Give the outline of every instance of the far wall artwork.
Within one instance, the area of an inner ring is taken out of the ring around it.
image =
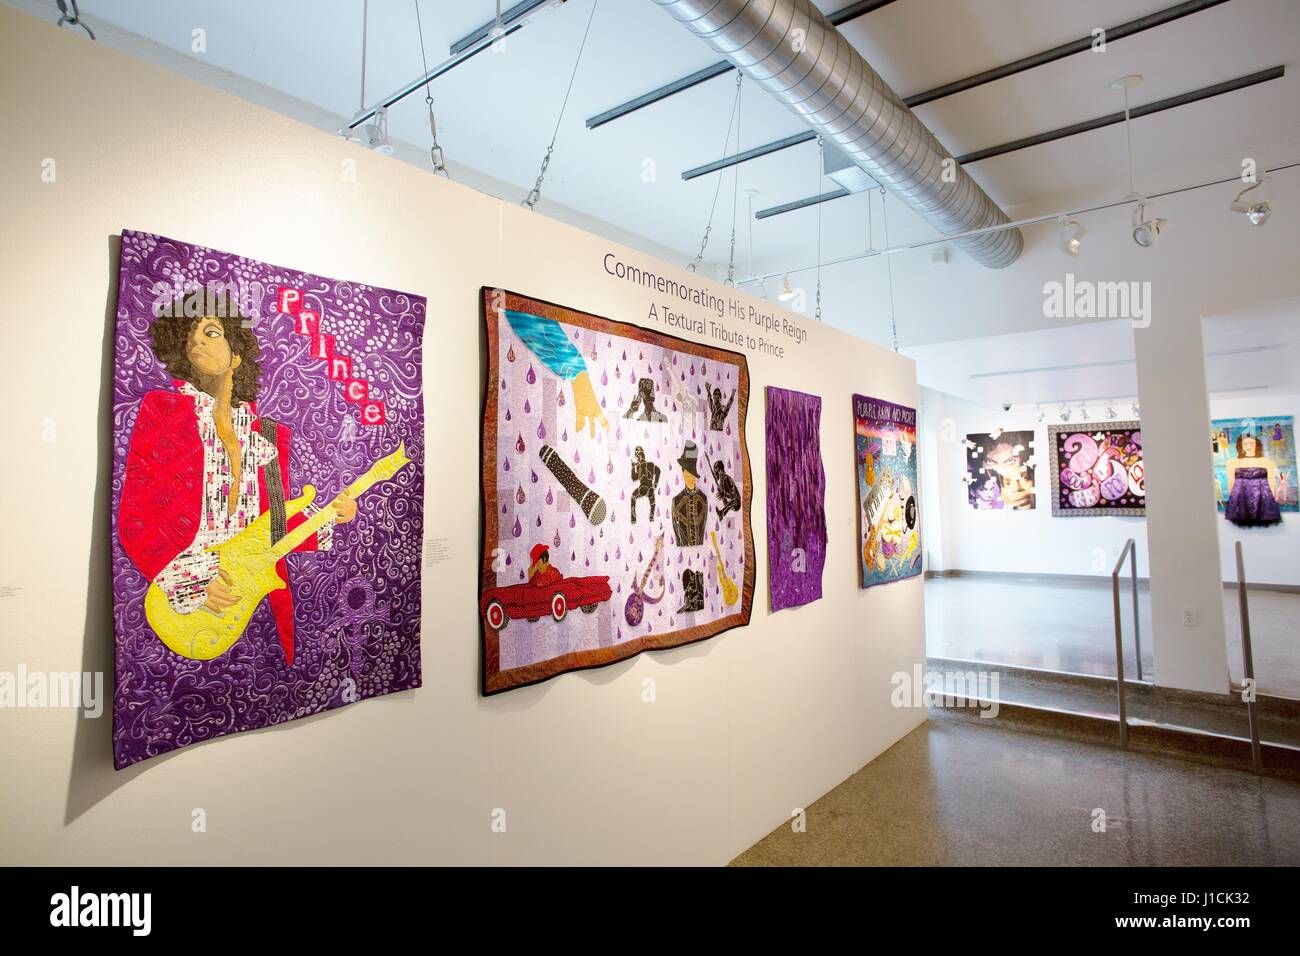
[[[920,573],[922,564],[917,496],[916,409],[879,399],[854,395],[855,451],[858,497],[860,586],[866,588],[911,577]]]
[[[822,574],[826,556],[825,475],[820,452],[820,427],[821,397],[768,385],[766,419],[767,521],[771,610],[775,611],[805,604],[822,598]]]
[[[1056,517],[1081,516],[1145,516],[1145,485],[1141,425],[1136,420],[1076,425],[1049,425],[1048,430],[1051,475],[1053,483],[1052,514]]]
[[[749,623],[756,563],[749,515],[752,489],[745,431],[749,394],[748,367],[743,355],[498,289],[483,289],[488,363],[483,430],[482,494],[484,521],[479,606],[483,645],[483,694],[499,693],[571,671],[620,661],[648,649],[676,647]]]
[[[1211,434],[1217,507],[1227,520],[1241,527],[1277,525],[1282,522],[1282,513],[1300,511],[1297,495],[1295,438],[1293,418],[1289,415],[1258,418],[1218,419],[1211,422]]]
[[[1032,510],[1035,506],[1035,486],[1034,431],[1003,431],[999,428],[990,433],[970,434],[966,436],[968,499],[975,510]]]

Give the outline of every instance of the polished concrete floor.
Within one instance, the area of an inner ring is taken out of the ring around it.
[[[963,576],[930,578],[925,582],[927,652],[930,656],[997,663],[1111,677],[1115,675],[1114,630],[1110,579],[1089,582],[1038,577]],[[1300,699],[1300,594],[1249,589],[1252,641],[1256,675],[1261,693]],[[1240,682],[1242,674],[1238,603],[1235,589],[1224,589],[1223,598],[1229,667],[1232,678]],[[1144,586],[1138,592],[1144,678],[1150,680],[1153,672],[1149,594]],[[1131,595],[1126,582],[1121,591],[1127,678],[1136,677]]]
[[[1115,748],[1000,728],[995,720],[979,722],[935,716],[807,809],[806,830],[797,834],[785,823],[734,860],[732,865],[1190,865],[1247,866],[1300,864],[1300,784],[1175,759],[1123,752]],[[1106,832],[1094,832],[1095,810],[1105,812]]]

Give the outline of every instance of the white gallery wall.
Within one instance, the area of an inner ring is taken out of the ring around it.
[[[1146,518],[1122,516],[1052,517],[1047,427],[1058,422],[1053,414],[1039,424],[1033,412],[1020,407],[1007,412],[922,387],[922,463],[930,465],[923,514],[927,530],[927,570],[1029,574],[1109,576],[1127,539],[1133,538],[1137,546],[1139,575],[1146,578],[1148,567]],[[997,428],[1035,431],[1037,507],[1023,512],[977,511],[968,504],[967,487],[962,481],[969,452],[960,442],[969,434],[986,435]],[[1300,587],[1300,515],[1285,512],[1282,525],[1268,528],[1238,528],[1215,511],[1223,582],[1236,582],[1234,541],[1243,541],[1249,583],[1288,587]],[[1266,396],[1210,399],[1211,418],[1266,418],[1300,413],[1298,396]],[[1210,457],[1208,420],[1203,455]]]
[[[930,571],[973,571],[1047,575],[1110,575],[1126,540],[1133,537],[1138,549],[1139,576],[1147,576],[1146,519],[1126,516],[1078,517],[1052,517],[1048,422],[1036,423],[1034,412],[1014,409],[1008,412],[972,403],[943,392],[922,388],[922,406],[927,423],[934,429],[922,448],[936,466],[926,503],[930,541],[940,538],[943,549],[938,561],[932,550]],[[967,472],[968,449],[961,443],[970,434],[985,436],[998,426],[1007,431],[1032,430],[1034,434],[1036,508],[1023,511],[977,511],[968,504],[968,487],[961,479]]]
[[[707,283],[635,252],[341,141],[0,6],[0,114],[8,128],[24,130],[0,151],[0,188],[10,244],[0,270],[7,296],[4,446],[16,480],[0,506],[0,671],[103,671],[112,684],[109,476],[112,335],[117,269],[115,236],[133,227],[279,264],[427,296],[424,376],[428,465],[425,535],[444,539],[449,559],[426,567],[423,580],[423,687],[273,728],[219,739],[114,772],[110,756],[110,708],[97,720],[68,709],[0,709],[0,862],[32,864],[255,863],[724,863],[925,720],[924,710],[892,708],[890,676],[924,660],[921,578],[863,592],[858,589],[851,393],[917,405],[913,361],[797,316],[809,338],[784,344],[784,357],[750,349],[751,400],[747,431],[754,487],[752,521],[759,559],[752,624],[701,643],[575,674],[487,699],[479,697],[478,585],[480,428],[483,364],[478,289],[494,285],[651,328],[651,291],[605,274],[605,255]],[[822,601],[773,615],[767,609],[763,387],[769,383],[820,394],[830,542]],[[645,678],[656,681],[656,702],[642,702]],[[506,833],[490,827],[498,808],[506,812]],[[206,833],[191,830],[198,809],[206,813]],[[47,159],[55,161],[55,182],[41,181]]]

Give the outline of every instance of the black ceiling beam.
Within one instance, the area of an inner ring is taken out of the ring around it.
[[[1261,71],[1150,103],[1130,108],[1129,115],[1133,120],[1284,77],[1285,66],[1276,66]],[[959,165],[965,165],[1124,122],[1124,113],[1121,111],[970,153],[956,158]],[[848,195],[847,190],[839,193],[827,193],[755,212],[756,220]]]
[[[905,98],[904,103],[911,108],[943,98],[1092,49],[1094,37],[1090,35],[953,82]],[[1189,0],[1111,28],[1104,28],[1104,38],[1107,43],[1128,37],[1221,4],[1228,0]]]
[[[587,119],[586,126],[593,129],[674,95],[715,77],[723,75],[735,69],[731,62],[721,61],[678,79]],[[827,16],[828,20],[836,27],[893,2],[894,0],[860,0]]]
[[[503,27],[507,28],[516,20],[529,14],[534,10],[550,2],[550,0],[523,0],[501,13],[501,23]],[[498,23],[494,18],[451,45],[449,51],[449,56],[453,56],[470,47],[489,35]]]
[[[850,191],[841,188],[829,192],[761,210],[754,214],[754,219],[763,219],[850,195]]]
[[[1130,117],[1136,119],[1283,77],[1285,73],[1284,65],[1268,69],[1147,104],[1130,108]],[[964,165],[1124,122],[1124,111],[1114,113],[973,152],[957,157],[958,164]]]
[[[905,98],[904,103],[911,108],[949,96],[1091,49],[1094,38],[1089,36]],[[1179,4],[1106,30],[1105,35],[1107,42],[1124,38],[1223,3],[1228,0],[1188,0]],[[815,133],[799,134],[802,138],[789,137],[688,170],[681,175],[684,180],[720,170],[815,138]]]

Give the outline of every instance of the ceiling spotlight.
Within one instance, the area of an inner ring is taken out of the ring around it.
[[[387,123],[387,109],[381,107],[376,109],[372,121],[358,128],[348,131],[344,131],[348,140],[358,143],[372,150],[387,156],[392,156],[394,151],[388,138]]]
[[[1075,220],[1063,216],[1058,219],[1059,229],[1058,245],[1061,250],[1071,257],[1078,257],[1081,249],[1081,240],[1086,233],[1085,228]]]
[[[1067,405],[1063,403],[1059,411],[1059,417],[1061,422],[1068,422],[1071,417],[1071,412]]]
[[[795,294],[790,282],[789,275],[785,274],[783,282],[783,287],[778,295],[778,299],[783,302],[787,302],[793,299]]]
[[[1118,417],[1118,413],[1113,403],[1108,401],[1106,409],[1107,418],[1114,419]]]
[[[1037,422],[1041,423],[1045,421],[1046,414],[1042,409],[1041,405],[1036,405],[1036,418]]]
[[[1237,194],[1231,206],[1232,211],[1245,214],[1250,224],[1258,226],[1267,222],[1271,214],[1271,202],[1267,194],[1272,190],[1262,188],[1272,180],[1266,175],[1263,179],[1247,187]],[[1256,190],[1261,191],[1252,197]]]
[[[1081,422],[1089,419],[1089,412],[1084,401],[1082,399],[1079,404],[1079,413]]]
[[[1131,407],[1133,416],[1136,419],[1140,418],[1140,406],[1138,400],[1134,400]]]
[[[1167,220],[1148,215],[1146,209],[1146,200],[1140,200],[1133,212],[1132,219],[1132,235],[1135,242],[1141,247],[1148,248],[1154,245],[1158,237],[1167,224]]]

